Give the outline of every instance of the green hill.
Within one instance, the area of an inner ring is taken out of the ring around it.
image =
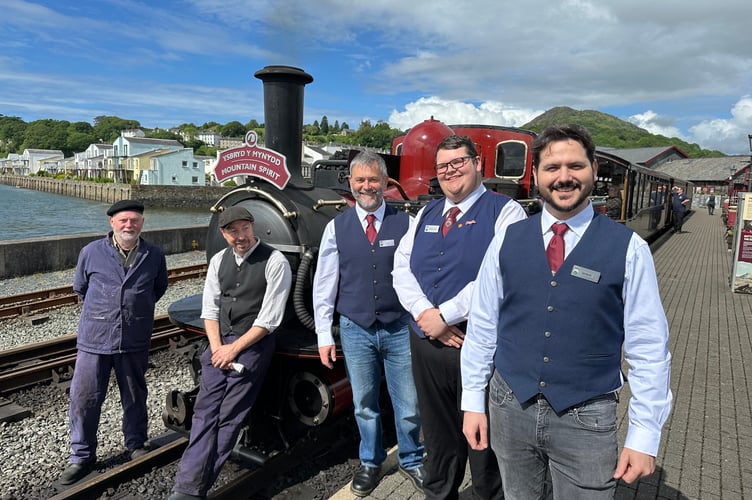
[[[568,107],[560,106],[547,111],[521,127],[537,132],[542,131],[545,127],[553,124],[576,123],[585,127],[590,131],[596,144],[601,147],[632,148],[675,146],[692,158],[725,156],[722,152],[702,149],[698,144],[688,143],[676,137],[670,138],[660,135],[653,134],[635,125],[608,114],[592,110],[585,110],[579,111]]]

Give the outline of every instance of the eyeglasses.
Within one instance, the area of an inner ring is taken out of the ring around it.
[[[463,167],[468,160],[474,158],[471,154],[466,156],[458,157],[448,162],[436,164],[434,167],[437,173],[441,173],[445,172],[450,165],[454,170],[458,170]]]

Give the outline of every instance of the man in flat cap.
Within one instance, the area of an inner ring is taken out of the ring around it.
[[[114,368],[123,410],[123,430],[126,446],[132,459],[146,453],[145,444],[147,440],[147,388],[145,378],[156,303],[166,290],[168,283],[165,257],[161,249],[139,237],[144,223],[144,204],[135,200],[123,200],[112,205],[107,211],[112,230],[106,237],[89,243],[80,252],[75,274],[73,288],[83,303],[77,338],[77,357],[70,390],[70,408],[69,412],[71,439],[70,464],[61,475],[60,483],[65,485],[75,483],[92,471],[96,461],[97,433],[102,405],[106,394],[111,372]]]
[[[200,388],[195,404],[189,443],[181,459],[171,500],[205,498],[236,443],[242,423],[255,401],[268,368],[275,348],[275,338],[272,334],[282,321],[291,285],[291,270],[288,262],[281,252],[262,242],[254,234],[254,219],[251,213],[243,207],[233,206],[222,211],[218,219],[221,233],[229,246],[213,256],[210,260],[204,290],[201,317],[204,321],[209,346],[201,356]]]

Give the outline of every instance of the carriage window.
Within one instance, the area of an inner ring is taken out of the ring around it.
[[[527,147],[525,143],[521,142],[507,142],[498,145],[496,157],[495,173],[497,177],[521,177],[525,172],[525,162],[527,154]]]

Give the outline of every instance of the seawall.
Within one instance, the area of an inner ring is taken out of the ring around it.
[[[0,243],[0,279],[68,269],[76,266],[78,255],[82,247],[96,239],[102,238],[105,234],[91,233],[76,235],[14,240]],[[142,234],[143,238],[161,247],[165,254],[183,253],[193,250],[205,250],[208,230],[206,225],[146,230]]]
[[[0,175],[0,183],[17,187],[108,203],[112,203],[125,199],[137,199],[141,201],[148,207],[180,208],[193,207],[210,207],[222,196],[233,188],[221,186],[181,186],[159,185],[134,185],[58,179],[41,177],[33,177],[9,175]]]

